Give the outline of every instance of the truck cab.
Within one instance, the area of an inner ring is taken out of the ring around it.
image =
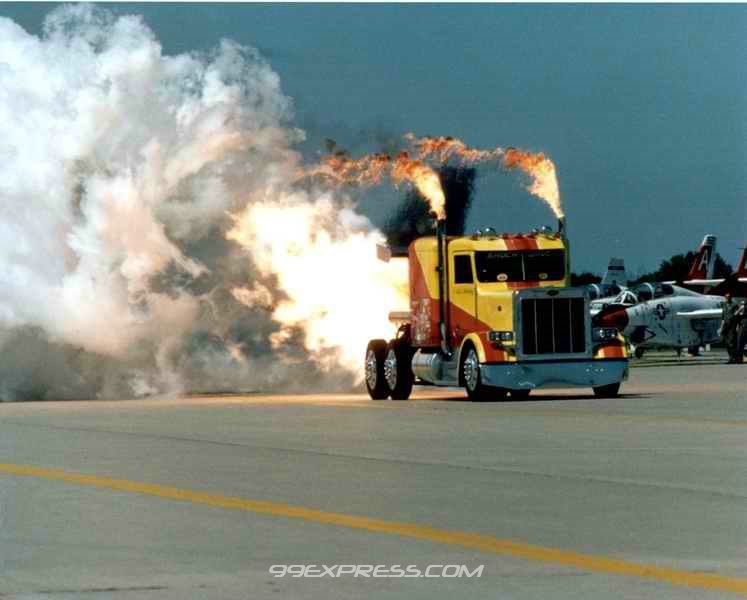
[[[627,376],[627,353],[624,339],[615,328],[592,328],[588,293],[585,289],[569,287],[570,272],[567,240],[562,233],[545,230],[522,234],[500,234],[489,228],[471,236],[447,237],[441,228],[437,236],[418,238],[408,248],[410,296],[410,313],[392,315],[400,326],[398,334],[381,352],[383,381],[395,382],[394,386],[387,384],[390,391],[397,387],[397,378],[433,385],[465,387],[469,396],[477,400],[505,397],[509,393],[514,397],[524,397],[538,387],[589,386],[600,396],[617,395],[621,381]],[[366,377],[367,386],[372,392],[376,352],[368,344]],[[382,347],[384,340],[374,340],[374,346]],[[392,396],[402,396],[401,389]]]

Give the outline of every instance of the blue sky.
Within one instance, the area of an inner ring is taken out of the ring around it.
[[[107,4],[116,13],[141,13],[169,53],[210,49],[223,37],[260,48],[281,78],[284,91],[295,100],[296,124],[310,135],[303,148],[311,157],[327,136],[354,151],[364,151],[406,133],[458,136],[475,147],[513,146],[547,153],[557,164],[562,199],[569,221],[575,270],[603,270],[609,255],[622,256],[632,271],[655,268],[659,259],[694,248],[706,232],[719,235],[719,252],[733,264],[747,239],[747,5],[407,5]],[[525,230],[554,220],[548,209],[524,192],[516,175],[497,172],[481,176],[469,228],[490,225],[499,230]],[[36,34],[51,4],[0,4],[0,15],[9,17]],[[376,221],[384,218],[391,204],[380,199],[391,190],[380,190],[364,198],[362,206]]]

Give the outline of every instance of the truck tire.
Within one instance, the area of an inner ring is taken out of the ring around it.
[[[593,387],[593,390],[595,397],[602,398],[614,398],[618,396],[621,384],[622,383],[619,382],[615,383],[601,386]]]
[[[410,346],[403,338],[398,338],[390,341],[387,347],[384,362],[384,376],[389,394],[393,400],[407,400],[411,393],[414,381],[414,377],[411,366],[412,356],[412,351]]]
[[[464,386],[470,400],[480,402],[503,399],[506,395],[506,389],[502,388],[495,388],[487,386],[482,383],[479,360],[474,346],[470,343],[464,347],[459,369],[459,380]]]
[[[389,392],[384,375],[384,362],[387,348],[387,344],[385,340],[377,339],[369,342],[366,353],[365,362],[365,381],[367,389],[372,400],[383,400],[388,398]]]

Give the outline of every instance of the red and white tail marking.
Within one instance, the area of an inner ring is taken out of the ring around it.
[[[736,274],[738,278],[747,278],[747,247],[744,247],[742,253],[742,254],[737,266],[736,270]]]
[[[706,235],[703,240],[695,257],[686,279],[707,279],[712,278],[715,264],[715,256],[716,236],[712,235]]]

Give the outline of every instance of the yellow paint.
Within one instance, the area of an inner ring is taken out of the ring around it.
[[[727,577],[713,574],[684,571],[652,565],[640,564],[612,558],[583,554],[467,532],[453,531],[406,523],[395,522],[317,510],[297,506],[194,491],[167,486],[70,472],[26,465],[0,463],[0,472],[8,475],[55,480],[103,489],[139,494],[195,504],[326,524],[468,548],[492,554],[515,557],[527,560],[554,563],[586,571],[648,579],[680,586],[734,593],[747,596],[747,579]]]
[[[479,337],[476,333],[469,333],[464,339],[462,345],[462,349],[467,341],[471,341],[475,348],[478,356],[478,360],[482,363],[486,362],[486,355],[483,344]]]
[[[513,290],[492,290],[492,285],[487,286],[482,285],[478,288],[477,297],[477,316],[479,320],[487,325],[489,330],[498,331],[514,331],[514,313]]]
[[[413,244],[414,250],[423,273],[429,296],[434,299],[440,298],[439,286],[437,269],[438,265],[438,258],[437,241],[435,237],[423,237],[416,240]]]

